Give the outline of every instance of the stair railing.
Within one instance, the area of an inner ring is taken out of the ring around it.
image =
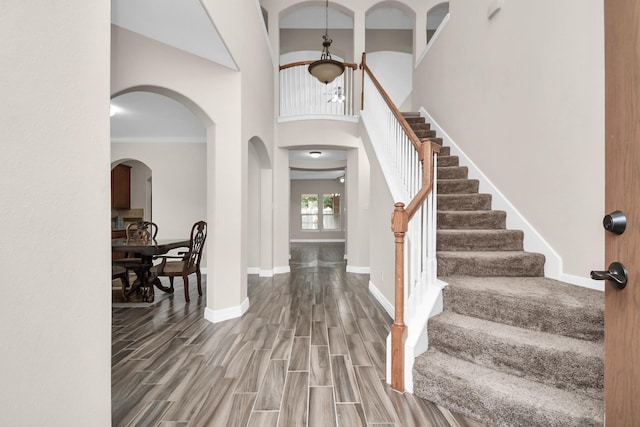
[[[436,213],[435,188],[437,157],[440,147],[428,139],[420,140],[366,64],[366,54],[363,53],[361,66],[363,83],[362,101],[363,119],[368,129],[378,159],[396,200],[410,200],[408,206],[401,202],[395,203],[391,224],[395,240],[395,285],[394,322],[391,327],[390,382],[393,389],[403,393],[406,381],[411,381],[411,370],[415,355],[413,351],[405,351],[408,333],[421,334],[420,329],[412,332],[411,328],[425,328],[416,321],[419,316],[426,319],[424,302],[430,285],[436,284],[437,267],[435,255]]]
[[[314,61],[301,61],[280,66],[280,118],[303,116],[354,116],[354,94],[353,73],[357,68],[357,64],[349,63],[343,63],[345,67],[345,72],[332,82],[326,85],[320,82],[308,72],[308,65]]]

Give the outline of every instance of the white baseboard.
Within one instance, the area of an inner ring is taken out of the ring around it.
[[[374,297],[383,307],[388,314],[393,318],[395,317],[395,311],[394,304],[387,300],[386,298],[375,285],[372,281],[369,281],[369,290]]]
[[[282,266],[280,267],[274,267],[273,272],[274,275],[281,274],[290,273],[290,266]]]
[[[252,267],[248,268],[247,273],[249,275],[257,275],[260,277],[273,277],[274,275],[274,271],[272,270],[265,270],[261,269],[258,267]]]
[[[241,305],[218,310],[213,310],[207,307],[205,308],[204,317],[207,320],[213,323],[216,323],[240,317],[249,309],[250,303],[248,298],[245,298]]]
[[[559,255],[533,227],[524,217],[507,199],[498,189],[480,170],[428,113],[422,106],[420,109],[420,115],[426,119],[431,125],[432,129],[436,131],[438,137],[443,138],[443,145],[451,146],[451,154],[458,156],[460,160],[460,164],[468,167],[468,174],[470,178],[479,180],[481,192],[491,194],[492,198],[492,208],[498,210],[503,210],[507,212],[507,227],[511,229],[518,229],[524,231],[524,247],[526,251],[541,253],[545,255],[545,276],[557,280],[561,280],[562,270],[562,259]]]
[[[347,240],[343,239],[292,239],[291,238],[290,243],[343,243]]]
[[[346,268],[346,272],[350,273],[363,274],[370,274],[370,267],[362,267],[347,265]]]
[[[566,274],[561,274],[560,278],[559,280],[570,284],[604,292],[605,288],[605,283],[601,281],[597,281],[587,278]]]

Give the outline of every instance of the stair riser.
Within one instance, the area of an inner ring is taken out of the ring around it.
[[[405,120],[412,126],[416,124],[423,124],[425,123],[425,119],[423,117],[417,116],[404,116]]]
[[[443,212],[441,211],[437,213],[437,225],[438,229],[506,229],[506,213],[503,211],[483,211],[459,212],[453,211]]]
[[[436,136],[436,132],[431,130],[419,129],[414,129],[415,135],[419,138],[429,138],[434,137]]]
[[[553,333],[574,338],[595,341],[604,340],[602,319],[591,318],[592,313],[584,313],[580,306],[575,309],[564,307],[560,310],[555,310],[552,304],[548,301],[541,301],[530,299],[515,298],[507,294],[495,294],[488,292],[476,292],[450,286],[443,290],[445,309],[464,315],[534,330]]]
[[[430,125],[429,123],[409,122],[410,126],[414,131],[414,132],[421,131],[429,131],[431,130]]]
[[[438,166],[437,170],[437,174],[438,180],[443,179],[467,179],[468,175],[468,167],[442,167]]]
[[[446,167],[459,166],[459,158],[456,156],[445,156],[441,155],[438,159],[438,167]]]
[[[478,193],[479,186],[479,182],[476,180],[438,180],[437,185],[437,190],[438,194],[467,194]]]
[[[488,334],[482,334],[442,322],[437,317],[429,321],[429,345],[444,353],[484,366],[534,381],[552,385],[559,388],[575,392],[596,399],[602,399],[604,367],[601,357],[581,355],[571,351],[547,351],[537,346],[501,340]]]
[[[436,250],[441,251],[523,251],[523,233],[518,230],[498,230],[486,232],[462,232],[437,231]]]
[[[455,195],[439,194],[437,197],[437,209],[440,211],[475,211],[480,210],[489,211],[491,208],[491,196],[487,194],[459,195]]]
[[[440,150],[438,160],[438,165],[440,157],[443,157],[450,156],[450,147],[446,146],[448,147],[441,147]]]
[[[458,255],[464,255],[464,253],[449,252],[445,254],[437,252],[438,276],[464,276],[487,277],[497,276],[510,277],[542,277],[544,274],[544,256],[539,254],[525,253],[524,252],[516,257],[507,255],[501,256],[494,256],[478,258],[470,258]]]

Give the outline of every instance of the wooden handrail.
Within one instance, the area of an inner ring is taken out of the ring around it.
[[[298,66],[308,65],[314,62],[316,62],[312,60],[307,60],[309,61],[301,61],[282,65],[278,66],[280,71],[290,68]],[[352,63],[342,62],[342,64],[346,67],[353,68],[351,69],[355,70],[358,68],[358,64]]]
[[[409,222],[433,190],[433,157],[435,152],[440,152],[440,146],[427,139],[420,140],[366,64],[366,53],[363,53],[360,67],[363,71],[362,105],[364,111],[364,75],[367,74],[408,137],[418,154],[422,167],[422,185],[407,207],[401,202],[395,204],[391,222],[391,228],[394,235],[395,245],[395,309],[394,322],[391,326],[391,385],[393,389],[400,392],[404,392],[404,349],[407,333],[407,327],[404,321],[404,238],[407,231]]]

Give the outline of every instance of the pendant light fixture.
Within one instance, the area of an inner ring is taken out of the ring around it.
[[[331,82],[343,73],[345,68],[343,63],[332,59],[329,50],[332,41],[328,36],[328,0],[326,0],[326,10],[325,33],[323,36],[323,48],[320,60],[315,61],[308,66],[308,71],[322,83],[327,84]]]

